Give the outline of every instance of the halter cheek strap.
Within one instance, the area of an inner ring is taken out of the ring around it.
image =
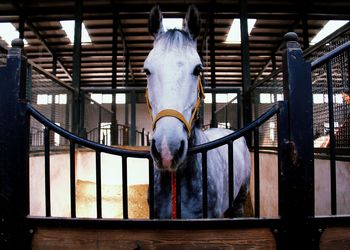
[[[191,133],[192,124],[197,118],[198,111],[201,103],[201,100],[205,98],[203,87],[201,82],[201,78],[202,77],[198,76],[197,95],[197,99],[194,108],[193,108],[191,117],[189,122],[186,120],[182,113],[178,112],[177,110],[171,109],[165,109],[156,114],[156,115],[153,120],[152,112],[152,108],[149,102],[148,95],[148,89],[146,89],[146,93],[145,94],[148,111],[153,121],[152,124],[152,129],[154,130],[158,121],[159,120],[164,117],[172,117],[176,118],[181,121],[184,125],[188,134],[189,138]]]

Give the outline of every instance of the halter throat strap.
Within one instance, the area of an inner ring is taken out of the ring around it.
[[[152,112],[152,108],[149,102],[148,95],[148,90],[146,90],[146,95],[145,93],[147,108],[148,106],[148,111],[153,121],[152,124],[152,129],[154,130],[156,126],[156,124],[161,118],[166,117],[172,117],[176,118],[183,123],[186,129],[189,138],[191,134],[192,123],[197,119],[197,116],[198,112],[201,102],[201,100],[205,98],[204,91],[201,81],[201,77],[199,76],[198,75],[197,95],[197,99],[194,107],[190,119],[188,123],[186,119],[183,115],[183,114],[176,110],[172,109],[166,109],[162,110],[158,113],[156,115],[153,120]]]

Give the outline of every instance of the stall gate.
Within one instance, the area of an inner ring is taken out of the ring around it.
[[[7,57],[7,66],[0,68],[1,97],[0,102],[0,179],[0,208],[1,216],[0,243],[1,249],[81,249],[85,248],[98,249],[136,249],[171,248],[201,249],[205,247],[224,248],[293,249],[314,249],[344,246],[349,248],[350,237],[335,238],[339,241],[320,240],[324,231],[334,227],[340,235],[350,235],[350,216],[314,217],[314,155],[313,148],[311,70],[321,64],[328,64],[333,57],[345,51],[349,51],[349,42],[311,63],[304,61],[296,33],[289,33],[285,35],[286,47],[283,56],[284,88],[284,101],[279,102],[252,123],[228,136],[190,149],[188,154],[201,154],[203,167],[203,194],[207,193],[206,159],[208,151],[219,146],[228,146],[229,165],[233,166],[232,146],[234,140],[251,133],[254,140],[254,216],[246,218],[207,219],[207,199],[205,194],[202,203],[203,219],[193,220],[182,220],[179,207],[176,220],[154,220],[153,165],[149,152],[132,151],[105,146],[79,137],[56,125],[30,105],[26,99],[26,59],[23,53],[23,42],[19,39],[14,40]],[[260,216],[259,177],[259,127],[273,116],[277,116],[278,140],[278,217],[266,219]],[[51,216],[51,189],[50,178],[50,132],[57,133],[69,141],[70,167],[70,218],[59,218]],[[29,216],[29,141],[30,115],[44,126],[45,157],[45,205],[46,216],[40,217]],[[75,151],[80,145],[95,151],[96,167],[96,219],[78,218],[76,213],[75,160]],[[101,153],[122,156],[122,189],[123,219],[103,219],[101,204]],[[127,161],[128,157],[145,158],[149,163],[149,219],[143,220],[128,219],[128,193],[127,184],[128,166]],[[229,172],[229,183],[233,183],[233,168]],[[231,195],[235,190],[229,189]],[[176,199],[181,199],[181,193]]]

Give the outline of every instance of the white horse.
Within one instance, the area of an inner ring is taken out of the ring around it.
[[[191,5],[188,9],[182,30],[176,29],[165,31],[162,24],[162,14],[158,6],[153,7],[150,13],[149,22],[149,31],[155,37],[154,46],[144,63],[144,70],[147,75],[147,98],[149,110],[153,120],[153,133],[151,147],[151,153],[155,166],[155,218],[171,218],[172,212],[171,173],[177,172],[181,190],[181,218],[201,218],[203,214],[202,207],[202,173],[201,154],[189,156],[187,152],[190,145],[197,145],[214,140],[232,133],[232,131],[224,129],[210,129],[203,132],[195,122],[202,91],[199,77],[202,69],[202,64],[197,51],[196,39],[200,32],[200,18],[199,13],[195,6]],[[207,159],[208,185],[208,217],[213,218],[223,217],[229,207],[228,174],[228,158],[227,145],[208,151]],[[244,203],[249,189],[250,171],[250,155],[244,138],[240,138],[233,143],[234,173],[234,216],[242,216]]]

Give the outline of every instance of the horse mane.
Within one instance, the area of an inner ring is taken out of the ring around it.
[[[196,43],[195,42],[189,33],[183,30],[178,29],[174,28],[176,29],[170,29],[165,32],[160,34],[156,39],[155,42],[161,44],[165,49],[176,48],[183,48],[188,46],[192,46]]]

